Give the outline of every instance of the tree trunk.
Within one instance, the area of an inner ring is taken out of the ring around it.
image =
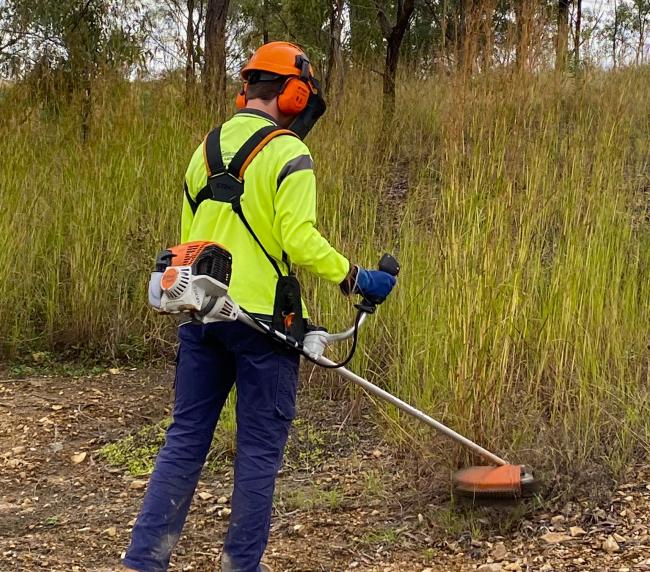
[[[195,72],[194,67],[195,61],[194,38],[194,0],[187,0],[187,5],[188,19],[186,29],[186,66],[185,70],[186,90],[186,98],[189,102],[193,94],[195,83]]]
[[[568,41],[569,23],[569,7],[572,0],[558,0],[557,15],[556,57],[555,67],[557,71],[562,71],[566,70]]]
[[[637,18],[638,32],[639,36],[637,46],[635,58],[635,62],[637,66],[644,63],[645,40],[646,18],[648,15],[647,11],[650,10],[650,5],[648,4],[643,5],[640,1],[635,2],[637,13]]]
[[[383,77],[383,113],[386,120],[392,119],[395,108],[396,86],[396,74],[399,62],[400,48],[415,6],[415,0],[397,0],[397,12],[395,25],[391,26],[382,6],[375,0],[375,5],[381,29],[387,44],[385,67]]]
[[[482,45],[481,52],[482,71],[486,71],[492,67],[493,61],[494,37],[494,19],[496,8],[496,0],[483,0],[481,4]]]
[[[330,8],[330,24],[329,29],[330,33],[327,72],[325,79],[325,91],[329,98],[335,89],[337,95],[341,93],[343,86],[343,61],[341,47],[341,37],[343,25],[343,14],[344,0],[332,0]]]
[[[518,71],[522,72],[527,70],[529,66],[529,51],[531,39],[530,37],[531,29],[531,21],[533,9],[530,0],[520,0],[514,2],[516,33],[515,47],[516,55],[516,66]]]
[[[614,17],[612,39],[612,48],[613,68],[616,69],[617,67],[617,47],[618,25],[618,20],[619,14],[617,2],[618,1],[614,0]]]
[[[269,43],[268,15],[268,0],[262,0],[262,21],[263,43],[265,44]]]
[[[582,0],[575,0],[576,2],[575,36],[574,37],[574,59],[575,69],[577,73],[580,68],[581,59],[580,58],[581,36],[582,5]]]
[[[208,0],[205,27],[205,57],[203,73],[203,84],[204,92],[208,106],[220,114],[225,109],[226,103],[226,64],[225,31],[229,0]]]

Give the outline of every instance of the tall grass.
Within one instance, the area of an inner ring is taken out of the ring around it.
[[[399,287],[364,334],[363,349],[353,367],[503,454],[551,468],[574,469],[600,464],[616,474],[650,449],[650,231],[649,214],[650,162],[649,69],[595,74],[581,80],[487,75],[472,81],[449,78],[401,82],[398,115],[389,127],[381,121],[380,86],[369,77],[363,90],[350,89],[308,140],[318,166],[320,227],[339,249],[361,264],[372,265],[384,249],[398,252],[403,268]],[[173,339],[169,325],[151,315],[145,305],[145,286],[155,250],[177,242],[182,175],[192,151],[213,122],[197,105],[186,109],[180,88],[172,83],[144,85],[109,84],[95,103],[92,138],[83,145],[74,105],[53,115],[45,108],[19,107],[20,93],[4,92],[0,139],[2,207],[0,211],[0,343],[7,358],[35,349],[55,351],[83,350],[121,358],[157,355]],[[343,325],[351,312],[334,287],[303,276],[315,318],[331,327]]]

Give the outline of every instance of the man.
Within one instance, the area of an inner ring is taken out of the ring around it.
[[[246,169],[242,196],[236,203],[218,199],[211,190],[204,201],[210,171],[215,164],[227,165],[247,141],[263,127],[295,127],[304,136],[311,126],[305,117],[311,100],[321,96],[308,61],[301,49],[284,41],[262,45],[242,71],[244,86],[238,102],[239,111],[195,151],[187,171],[181,230],[182,242],[200,240],[220,243],[232,254],[233,264],[229,293],[238,304],[261,319],[272,320],[277,284],[290,273],[290,265],[297,265],[340,286],[344,293],[386,298],[396,281],[387,273],[354,267],[315,230],[316,190],[311,155],[301,139],[286,133],[267,141]],[[180,327],[173,416],[164,447],[160,451],[124,562],[127,571],[154,572],[167,570],[171,553],[181,532],[222,407],[234,383],[237,389],[237,448],[231,518],[221,561],[222,572],[262,572],[270,569],[260,562],[268,540],[275,480],[295,410],[299,356],[260,333],[238,322],[220,322],[207,325],[189,324]]]

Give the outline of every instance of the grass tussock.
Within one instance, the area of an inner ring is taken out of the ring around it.
[[[559,80],[549,75],[523,77],[487,75],[468,82],[449,78],[401,82],[398,115],[389,128],[381,120],[380,86],[369,77],[363,90],[350,89],[308,140],[318,166],[320,227],[339,249],[361,264],[372,265],[384,249],[398,253],[403,269],[399,287],[367,330],[354,368],[500,453],[556,471],[599,466],[616,475],[649,450],[650,436],[650,161],[649,70],[642,68]],[[213,123],[197,106],[186,107],[180,87],[167,83],[146,85],[107,84],[94,104],[92,137],[84,144],[80,141],[78,110],[18,106],[19,92],[3,92],[0,137],[2,208],[0,212],[0,319],[2,354],[9,357],[28,351],[89,351],[122,358],[157,355],[173,338],[169,324],[146,309],[145,288],[153,256],[159,248],[177,242],[183,173],[192,151]],[[329,326],[343,325],[348,307],[334,287],[303,276],[315,316]]]

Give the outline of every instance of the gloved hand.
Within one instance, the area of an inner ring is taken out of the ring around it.
[[[361,267],[357,267],[356,279],[353,291],[361,295],[370,302],[377,304],[382,303],[392,290],[396,283],[396,278],[389,273],[379,270],[368,270]]]

